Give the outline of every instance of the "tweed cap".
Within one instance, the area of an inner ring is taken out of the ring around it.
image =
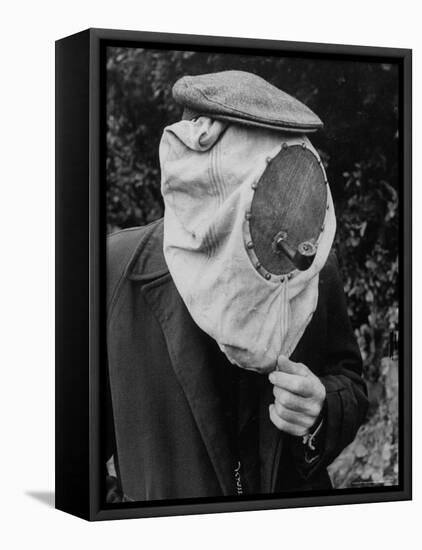
[[[200,115],[205,115],[220,120],[225,120],[242,124],[269,128],[285,132],[304,133],[314,132],[323,126],[322,120],[305,105],[296,99],[272,85],[259,76],[243,71],[233,70],[194,76],[184,76],[173,85],[173,96],[176,102],[185,108],[183,119],[191,119]]]

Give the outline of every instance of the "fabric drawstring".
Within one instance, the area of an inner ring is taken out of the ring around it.
[[[280,340],[284,345],[283,341],[288,331],[289,325],[289,316],[290,308],[288,286],[289,283],[287,278],[281,283],[280,302]],[[280,355],[282,352],[282,346],[280,349]]]

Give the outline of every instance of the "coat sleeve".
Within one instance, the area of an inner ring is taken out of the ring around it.
[[[294,455],[301,457],[299,470],[303,477],[308,478],[329,465],[355,437],[359,428],[364,421],[367,413],[368,405],[366,385],[362,377],[362,360],[359,348],[348,317],[345,294],[343,289],[336,257],[332,253],[326,275],[325,283],[327,331],[325,362],[320,378],[326,389],[326,399],[323,411],[323,427],[317,440],[316,454],[311,461],[306,460],[307,450],[301,440],[297,442]]]

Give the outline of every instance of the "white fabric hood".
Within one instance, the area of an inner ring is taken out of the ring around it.
[[[299,341],[315,310],[318,298],[318,275],[326,261],[334,238],[336,223],[331,194],[328,188],[324,229],[319,238],[316,255],[311,267],[305,271],[296,271],[287,277],[273,276],[268,280],[257,271],[247,245],[250,238],[244,214],[250,210],[256,184],[267,167],[268,157],[272,158],[279,152],[282,145],[302,144],[318,156],[308,139],[302,136],[292,137],[268,130],[242,126],[201,117],[193,121],[184,120],[167,127],[164,131],[160,146],[162,189],[165,204],[164,225],[164,255],[174,282],[192,317],[200,328],[215,339],[230,361],[240,367],[261,372],[274,370],[279,354],[290,356]]]

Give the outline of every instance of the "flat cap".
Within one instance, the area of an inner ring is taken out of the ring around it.
[[[225,120],[250,125],[270,128],[278,130],[299,133],[307,133],[316,131],[323,126],[322,120],[305,105],[296,99],[272,85],[259,76],[243,71],[232,70],[194,76],[184,76],[173,85],[173,96],[176,102],[185,108],[184,118],[191,118],[201,115],[211,116],[216,119]]]

